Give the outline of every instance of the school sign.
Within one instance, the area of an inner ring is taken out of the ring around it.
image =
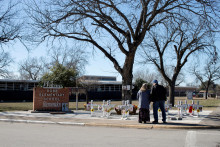
[[[33,90],[33,110],[36,111],[68,111],[69,109],[69,89],[67,88],[58,88],[46,87],[48,88],[35,87]]]

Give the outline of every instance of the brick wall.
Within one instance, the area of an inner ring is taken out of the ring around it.
[[[62,103],[69,103],[69,89],[65,88],[45,88],[37,87],[33,89],[33,110],[42,111],[62,111]]]

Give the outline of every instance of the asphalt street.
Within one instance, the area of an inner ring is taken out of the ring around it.
[[[47,146],[58,147],[64,146],[71,147],[113,147],[111,146],[120,147],[134,147],[138,146],[165,147],[169,146],[170,147],[216,147],[220,146],[220,130],[195,130],[155,129],[142,129],[124,128],[102,127],[95,127],[77,126],[67,125],[45,124],[20,123],[0,122],[1,129],[0,133],[0,137],[1,147],[49,147]]]
[[[45,147],[51,146],[56,147],[61,146],[98,147],[118,146],[121,147],[151,146],[152,147],[156,146],[167,147],[165,146],[174,147],[180,146],[187,147],[220,147],[220,109],[219,107],[214,111],[204,111],[197,116],[192,116],[188,114],[184,115],[182,120],[172,120],[171,118],[177,117],[178,113],[177,111],[170,111],[168,116],[168,124],[154,124],[150,123],[144,124],[139,124],[137,120],[138,115],[130,115],[128,119],[121,119],[121,116],[113,114],[108,118],[102,117],[102,112],[97,112],[92,118],[89,111],[76,111],[73,113],[62,114],[38,113],[32,113],[28,111],[0,112],[0,147],[40,147],[38,146]],[[151,111],[151,121],[154,119]]]

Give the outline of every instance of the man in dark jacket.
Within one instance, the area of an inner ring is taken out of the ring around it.
[[[163,123],[166,123],[166,117],[165,106],[165,102],[167,98],[166,93],[166,89],[161,85],[159,85],[157,80],[155,80],[154,79],[153,84],[151,91],[151,100],[153,103],[153,109],[154,121],[151,123],[156,124],[158,123],[158,109],[159,107],[162,112],[162,119]]]

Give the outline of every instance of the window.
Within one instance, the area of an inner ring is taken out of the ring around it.
[[[6,82],[1,82],[0,85],[0,90],[6,90]]]
[[[100,86],[101,91],[104,91],[105,89],[104,90],[105,86],[103,85]]]
[[[28,90],[33,90],[34,86],[35,88],[35,83],[28,83]]]
[[[14,90],[14,83],[12,82],[8,82],[7,85],[7,90]]]
[[[121,91],[121,85],[115,85],[115,91]]]
[[[22,90],[20,88],[22,84],[23,83],[21,83],[17,82],[19,83],[14,83],[14,90]]]
[[[110,90],[111,91],[115,91],[114,85],[111,85]]]

